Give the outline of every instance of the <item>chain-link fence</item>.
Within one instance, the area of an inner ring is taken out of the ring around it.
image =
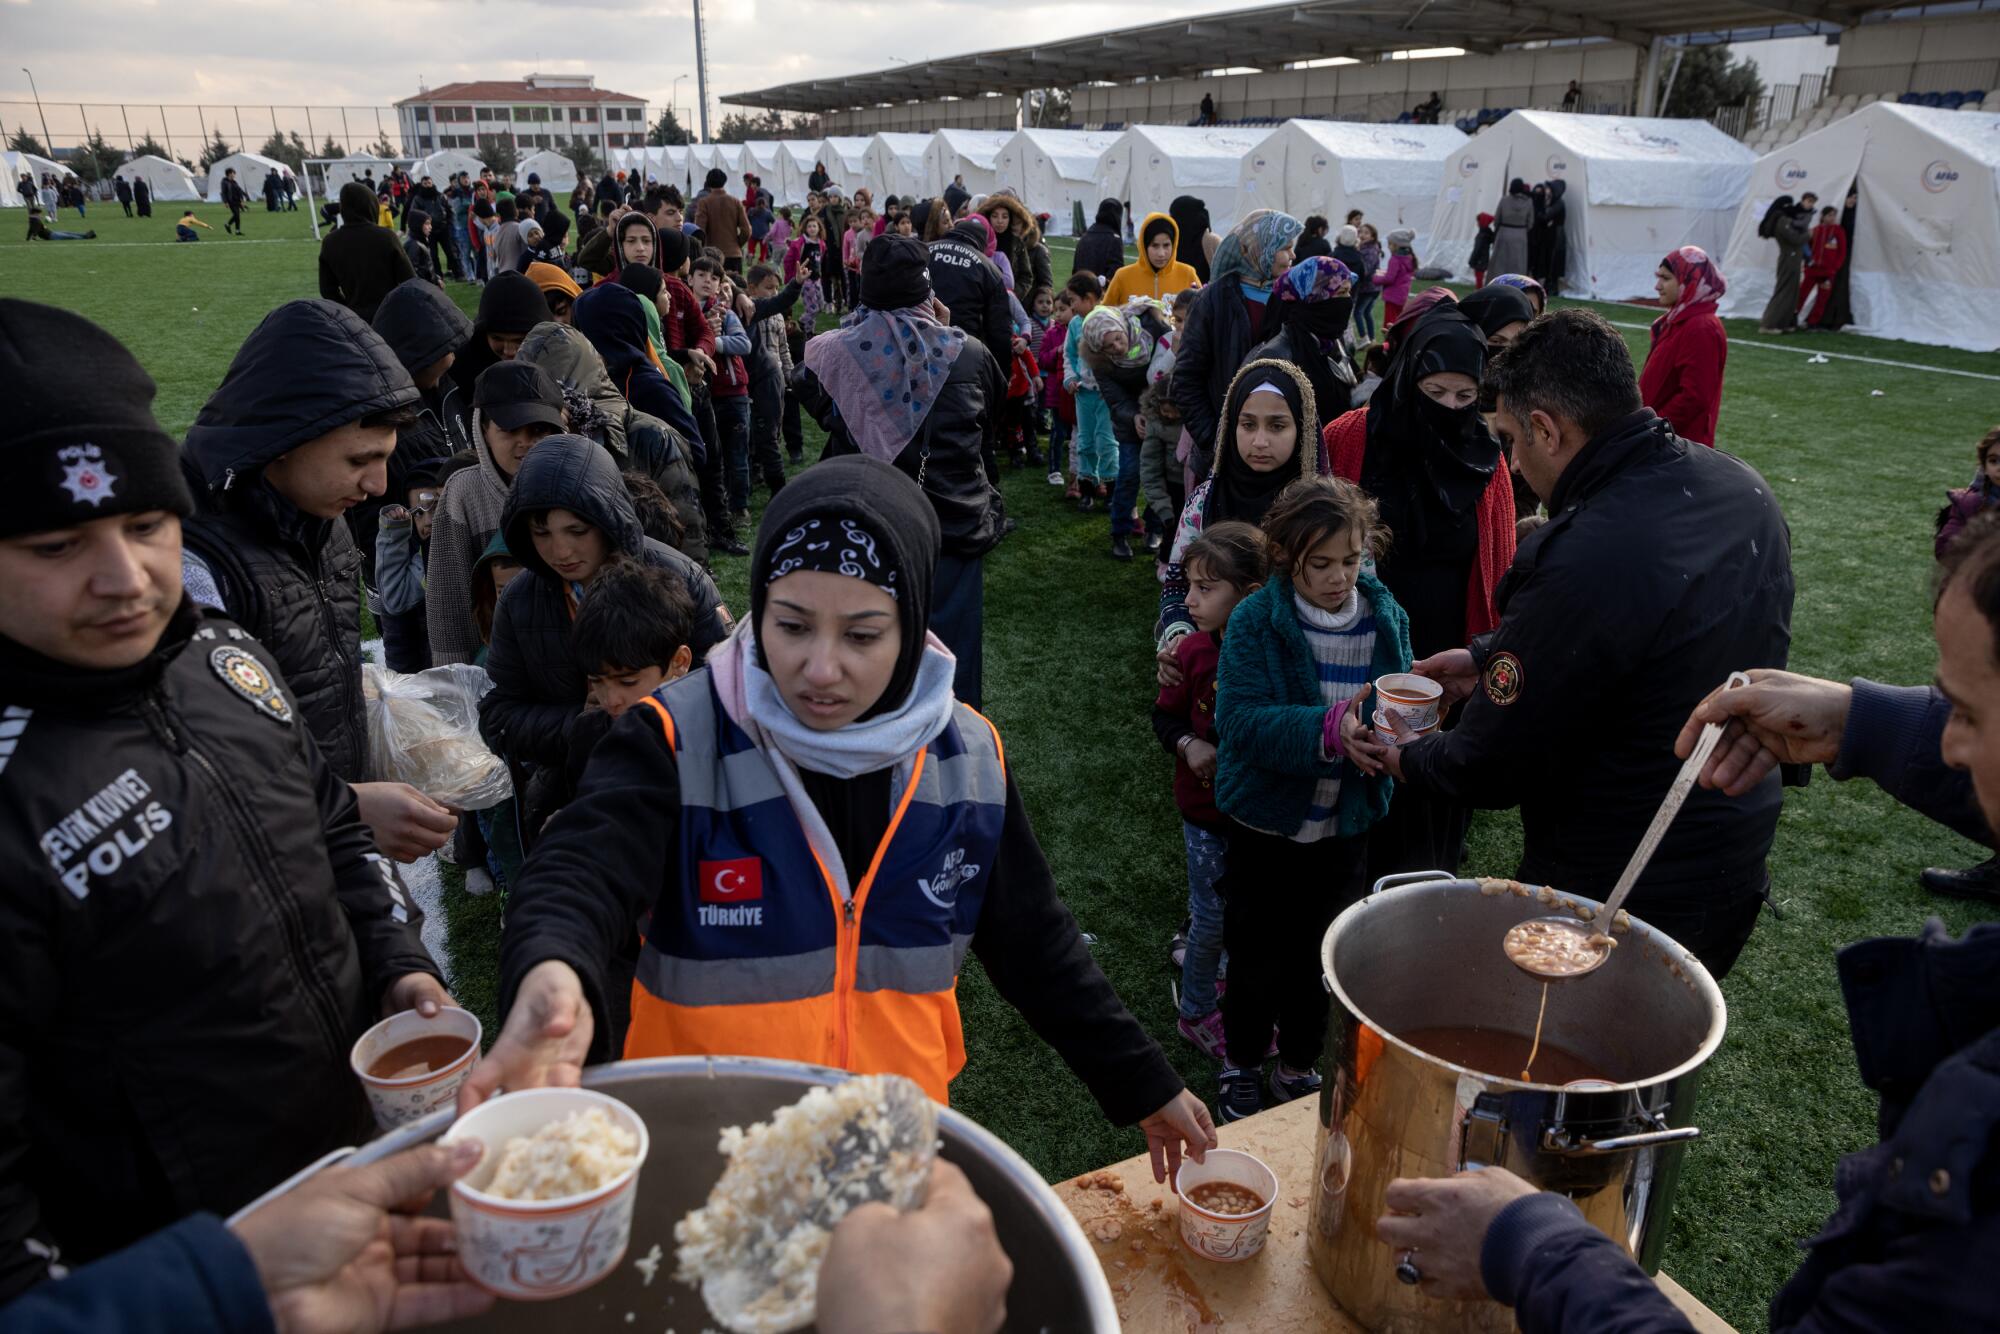
[[[18,133],[31,136],[47,156],[67,161],[79,150],[102,144],[116,160],[137,152],[154,152],[198,170],[207,161],[234,151],[265,152],[284,161],[311,156],[335,157],[371,149],[387,157],[429,149],[404,144],[394,106],[308,106],[201,104],[102,104],[0,100],[0,141],[12,146]]]

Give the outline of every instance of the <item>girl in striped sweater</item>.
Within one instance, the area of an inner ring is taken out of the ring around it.
[[[1231,1121],[1318,1090],[1321,1078],[1312,1070],[1325,1036],[1327,1014],[1319,967],[1319,944],[1332,919],[1364,894],[1367,832],[1388,810],[1391,786],[1369,728],[1368,698],[1375,678],[1411,667],[1407,618],[1364,560],[1387,543],[1372,500],[1349,481],[1313,475],[1287,485],[1264,518],[1273,577],[1235,609],[1222,643],[1215,720],[1218,742],[1216,804],[1231,821],[1229,855],[1219,888],[1225,903],[1224,947],[1231,960],[1229,990],[1223,1001],[1225,1048],[1218,1119]],[[1258,430],[1284,430],[1290,396],[1276,389],[1248,395],[1241,417],[1259,416]],[[1279,1062],[1265,1087],[1259,1075],[1276,1027]]]

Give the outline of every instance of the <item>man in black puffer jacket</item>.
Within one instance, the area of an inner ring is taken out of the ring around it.
[[[496,611],[487,663],[494,686],[481,705],[481,730],[489,745],[513,764],[546,767],[559,777],[567,765],[578,719],[584,715],[588,684],[567,646],[577,591],[588,597],[588,580],[610,559],[638,560],[673,571],[685,583],[696,612],[690,648],[697,664],[727,635],[732,623],[712,579],[698,564],[676,550],[645,536],[616,462],[603,446],[578,435],[557,435],[541,440],[526,456],[510,487],[500,526],[509,550],[525,569],[503,592]],[[564,531],[573,516],[601,534],[602,546],[594,562],[561,572],[551,567],[538,544],[535,529]],[[550,522],[550,511],[567,511],[563,522]],[[532,812],[525,828],[539,829],[538,813]]]
[[[361,691],[360,554],[342,517],[355,504],[382,495],[399,428],[412,423],[421,395],[389,346],[351,311],[330,301],[296,300],[277,308],[252,332],[186,436],[183,459],[197,498],[197,512],[186,528],[186,583],[195,599],[232,617],[268,646],[293,690],[298,712],[333,771],[355,787],[361,810],[383,853],[407,861],[441,846],[456,824],[452,814],[405,784],[368,782],[367,728]]]
[[[0,380],[20,391],[0,427],[10,486],[0,496],[0,673],[0,844],[7,869],[0,905],[0,1308],[62,1263],[88,1262],[201,1209],[227,1215],[328,1151],[373,1133],[363,1093],[347,1064],[352,1043],[385,1012],[451,1003],[420,940],[422,915],[374,849],[349,787],[325,765],[272,653],[231,621],[204,612],[181,590],[181,517],[193,509],[171,439],[152,418],[153,383],[112,337],[68,311],[0,299]]]
[[[400,238],[390,229],[379,225],[376,197],[368,186],[352,180],[341,188],[339,199],[340,226],[323,239],[319,256],[320,297],[345,304],[365,321],[372,320],[380,303],[397,285],[416,276]]]
[[[950,323],[966,331],[996,356],[1011,348],[1012,322],[1007,302],[1008,288],[997,267],[986,257],[984,243],[989,231],[982,221],[966,220],[929,245],[930,281],[935,298],[950,310]]]
[[[1100,202],[1095,221],[1078,241],[1071,271],[1089,270],[1104,284],[1126,263],[1122,230],[1123,208],[1117,200],[1107,199]]]
[[[388,461],[385,492],[353,506],[344,516],[362,557],[365,583],[371,593],[370,606],[383,636],[385,661],[395,671],[414,671],[429,666],[424,609],[394,615],[383,612],[373,596],[375,544],[379,513],[385,504],[407,504],[411,469],[473,448],[468,404],[447,372],[472,335],[472,323],[445,292],[432,283],[414,279],[397,287],[382,303],[371,325],[410,375],[419,392],[416,419],[399,430],[395,449]]]

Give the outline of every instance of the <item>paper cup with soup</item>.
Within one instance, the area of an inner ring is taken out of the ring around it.
[[[1246,1260],[1260,1252],[1265,1243],[1278,1183],[1272,1171],[1256,1157],[1240,1150],[1210,1149],[1202,1163],[1184,1159],[1175,1177],[1179,1229],[1182,1241],[1190,1250],[1208,1259],[1227,1262]]]
[[[1398,724],[1402,730],[1420,734],[1435,730],[1442,716],[1442,687],[1438,682],[1414,673],[1389,673],[1375,680],[1376,711],[1378,718]]]
[[[373,1026],[356,1042],[351,1053],[351,1066],[367,1092],[377,1125],[386,1130],[397,1128],[454,1102],[459,1089],[478,1062],[483,1030],[477,1017],[460,1008],[444,1007],[428,1019],[415,1010],[403,1011]]]
[[[646,1124],[630,1107],[601,1093],[573,1088],[542,1088],[497,1096],[459,1118],[440,1141],[448,1144],[471,1138],[482,1141],[486,1152],[474,1170],[452,1184],[450,1201],[459,1257],[469,1278],[495,1295],[516,1300],[545,1300],[569,1295],[597,1283],[621,1262],[629,1241],[638,1173],[650,1147]]]

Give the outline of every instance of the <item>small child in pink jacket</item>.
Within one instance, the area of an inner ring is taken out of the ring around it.
[[[1059,486],[1064,484],[1064,461],[1068,461],[1073,473],[1075,465],[1072,448],[1075,419],[1074,399],[1063,383],[1063,363],[1068,325],[1074,314],[1070,292],[1065,290],[1055,293],[1051,323],[1041,336],[1036,358],[1043,373],[1043,399],[1051,414],[1048,457],[1048,483]]]
[[[1399,228],[1388,232],[1387,241],[1391,254],[1378,283],[1384,307],[1384,332],[1395,323],[1407,301],[1418,264],[1413,248],[1414,230]]]

